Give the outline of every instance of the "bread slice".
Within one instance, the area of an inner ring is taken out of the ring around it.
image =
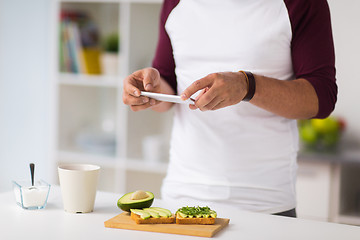
[[[176,224],[196,224],[207,225],[211,225],[215,223],[215,218],[211,217],[205,218],[185,218],[181,217],[179,213],[177,213],[176,218]]]
[[[173,214],[172,217],[162,217],[156,218],[152,217],[145,219],[143,219],[138,215],[132,212],[131,213],[131,218],[138,224],[170,224],[175,222],[175,217]]]

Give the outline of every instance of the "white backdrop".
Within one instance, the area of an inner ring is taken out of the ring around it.
[[[355,142],[360,149],[360,76],[359,72],[360,66],[360,17],[359,13],[360,7],[360,0],[328,0],[332,16],[332,21],[334,38],[336,55],[337,79],[338,87],[339,87],[338,100],[334,114],[345,117],[348,124],[348,128],[345,136],[347,141]]]
[[[51,94],[50,64],[49,45],[51,41],[49,14],[51,1],[45,0],[0,0],[0,165],[0,191],[10,189],[12,179],[26,178],[30,176],[29,163],[33,161],[36,165],[36,175],[45,179],[51,179],[49,171],[51,142],[50,130],[51,122]]]

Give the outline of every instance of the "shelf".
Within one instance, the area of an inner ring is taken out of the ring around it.
[[[100,164],[105,167],[114,167],[116,166],[123,167],[123,162],[119,161],[118,159],[114,157],[97,155],[85,153],[66,151],[60,151],[59,150],[57,159],[58,158],[60,162],[72,162],[83,163],[96,164]]]
[[[121,103],[123,88],[123,79],[132,72],[142,68],[150,66],[156,48],[158,35],[158,24],[162,0],[56,0],[58,13],[65,12],[86,13],[98,30],[99,39],[103,39],[110,34],[119,33],[119,52],[116,59],[113,55],[101,54],[100,61],[101,71],[90,71],[96,73],[104,73],[97,75],[84,74],[83,68],[65,68],[61,50],[57,52],[56,72],[52,72],[57,95],[56,107],[56,163],[78,163],[99,165],[103,170],[103,175],[100,181],[100,189],[114,191],[124,192],[129,188],[139,188],[147,187],[155,192],[160,192],[161,182],[166,173],[168,164],[164,161],[169,156],[159,157],[162,161],[154,163],[143,159],[144,155],[142,145],[144,139],[153,136],[161,136],[165,143],[169,143],[172,123],[172,112],[165,114],[154,113],[150,110],[135,114],[125,105]],[[58,14],[55,20],[58,27],[65,27],[59,24],[61,20]],[[68,46],[59,44],[60,40],[57,35],[55,46]],[[169,147],[165,144],[163,152],[167,152]],[[79,59],[72,59],[78,64]],[[69,28],[64,32],[69,33]],[[59,34],[60,29],[55,34]],[[82,73],[72,73],[71,71]],[[103,133],[111,133],[107,135]]]
[[[137,160],[131,159],[133,160],[127,160],[126,163],[126,169],[129,170],[137,171],[142,172],[164,173],[166,173],[168,165],[167,163],[161,162],[152,163],[144,161],[145,160]]]
[[[92,154],[75,152],[65,151],[58,151],[58,159],[60,159],[60,162],[73,162],[82,163],[95,164],[99,164],[105,167],[112,167],[110,168],[118,167],[123,168],[127,170],[131,170],[140,172],[161,173],[166,173],[168,164],[163,162],[153,163],[146,162],[141,159],[127,159],[126,161],[119,159],[115,157],[99,156]]]
[[[68,73],[61,73],[58,78],[59,80],[59,84],[62,85],[84,86],[93,87],[104,87],[117,88],[117,87],[121,86],[121,77],[117,76],[95,75],[78,74]]]

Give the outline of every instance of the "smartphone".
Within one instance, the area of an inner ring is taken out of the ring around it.
[[[144,96],[148,96],[146,97],[152,98],[156,100],[168,102],[184,104],[193,104],[196,102],[191,98],[190,98],[186,100],[182,100],[180,96],[167,94],[155,93],[151,92],[147,92],[141,91],[141,95]]]

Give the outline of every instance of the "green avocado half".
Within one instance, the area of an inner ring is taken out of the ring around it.
[[[149,208],[152,204],[154,199],[154,195],[152,192],[146,191],[146,193],[148,196],[148,197],[141,199],[136,200],[132,200],[131,197],[134,192],[131,192],[124,195],[118,200],[117,205],[118,207],[124,211],[130,212],[130,209],[138,209]]]

